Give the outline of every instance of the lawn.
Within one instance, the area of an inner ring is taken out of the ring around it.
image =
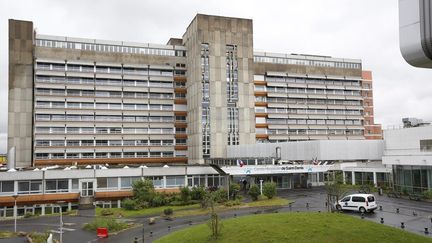
[[[215,242],[221,243],[242,242],[321,242],[385,242],[432,242],[432,239],[411,233],[395,228],[364,220],[347,215],[334,213],[279,213],[277,214],[265,214],[240,217],[222,221],[222,233],[218,240],[214,240],[210,238],[210,230],[207,224],[203,224],[195,226],[172,233],[156,241],[157,243],[182,242],[188,243]]]
[[[164,206],[151,208],[147,208],[139,210],[126,210],[122,208],[113,208],[109,209],[115,214],[111,216],[117,216],[121,215],[124,217],[144,216],[151,215],[159,215],[163,214],[164,209],[168,208],[172,208],[174,211],[178,210],[195,209],[200,208],[200,204],[190,204],[192,205],[178,206]],[[96,210],[96,216],[102,216],[101,214],[102,208],[97,207]]]
[[[123,217],[132,217],[154,215],[162,215],[165,208],[172,208],[174,212],[173,216],[178,217],[200,215],[206,214],[211,211],[208,209],[202,209],[199,204],[190,204],[192,205],[178,206],[164,206],[151,208],[147,208],[139,210],[126,210],[122,208],[114,208],[108,209],[114,213],[106,217],[117,217],[121,215]],[[233,210],[235,209],[253,207],[281,206],[286,205],[292,201],[282,198],[276,197],[271,199],[263,199],[246,203],[242,203],[239,205],[228,207],[222,204],[217,206],[215,210],[222,211]],[[96,216],[103,216],[101,212],[102,212],[103,208],[96,207]]]

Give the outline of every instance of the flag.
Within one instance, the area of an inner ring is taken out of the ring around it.
[[[244,162],[238,159],[237,160],[237,165],[241,167],[245,166],[244,165]]]

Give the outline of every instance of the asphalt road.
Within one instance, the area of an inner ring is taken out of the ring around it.
[[[144,230],[145,242],[150,242],[174,231],[194,225],[206,222],[208,218],[207,215],[177,218],[171,221],[160,219],[156,224],[152,225],[147,224],[149,217],[138,217],[129,220],[141,225],[123,232],[113,235],[106,239],[97,239],[95,233],[82,230],[82,226],[86,223],[92,220],[92,212],[87,211],[79,213],[83,216],[63,216],[65,230],[63,234],[63,242],[68,243],[91,242],[105,242],[132,243],[136,236],[141,243],[142,241],[143,229],[142,225],[144,225]],[[382,210],[376,210],[375,213],[365,215],[364,220],[368,220],[379,223],[382,217],[384,220],[384,224],[400,228],[401,222],[405,224],[405,230],[424,235],[424,228],[428,228],[431,232],[430,237],[432,234],[432,203],[390,198],[383,196],[376,196],[378,205],[382,206]],[[221,218],[228,218],[259,213],[291,212],[302,211],[326,212],[325,201],[325,191],[321,188],[314,188],[312,189],[279,191],[278,195],[285,198],[295,201],[291,206],[277,207],[265,209],[244,209],[220,213]],[[43,232],[53,230],[58,232],[59,216],[47,216],[38,218],[22,219],[18,220],[18,231],[32,232],[34,231]],[[0,221],[0,230],[9,230],[13,231],[13,220]],[[25,242],[24,238],[13,238],[15,239],[0,240],[1,243],[6,242]],[[348,212],[344,212],[355,217],[361,218],[360,213]],[[55,238],[59,238],[58,233],[54,233]],[[399,213],[395,212],[399,208]]]

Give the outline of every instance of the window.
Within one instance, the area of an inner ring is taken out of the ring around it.
[[[179,187],[184,186],[185,182],[185,177],[183,176],[167,176],[166,179],[166,186],[167,188],[172,187]]]
[[[351,197],[350,198],[349,196],[344,198],[340,201],[342,202],[346,202],[350,201]]]
[[[103,177],[101,178],[97,178],[97,188],[100,189],[105,189],[110,188],[117,189],[118,187],[118,178],[116,177],[111,177],[105,178],[107,177]]]
[[[36,180],[32,181],[19,181],[18,184],[18,194],[31,194],[42,193],[42,181],[40,180]]]
[[[46,180],[45,191],[45,192],[50,193],[63,192],[67,192],[68,190],[68,180],[66,179],[60,179],[56,180]]]
[[[140,180],[140,177],[124,177],[122,178],[121,179],[121,189],[128,189],[132,188],[133,181],[134,182]]]
[[[376,199],[372,196],[368,196],[367,198],[368,202],[374,202],[375,200]]]
[[[148,177],[144,178],[147,180],[151,180],[152,181],[155,188],[162,188],[163,186],[163,177],[161,176],[154,176],[152,177]]]
[[[6,192],[14,192],[14,181],[0,181],[0,191],[1,193]]]
[[[364,197],[359,197],[353,196],[352,198],[352,202],[365,202],[366,201]]]
[[[420,140],[420,151],[425,152],[432,151],[432,139],[427,139],[429,140]]]

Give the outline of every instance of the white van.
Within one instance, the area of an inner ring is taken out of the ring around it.
[[[377,207],[377,205],[375,197],[373,194],[351,194],[338,201],[335,206],[338,211],[345,210],[358,211],[361,213],[369,212],[373,212]]]

